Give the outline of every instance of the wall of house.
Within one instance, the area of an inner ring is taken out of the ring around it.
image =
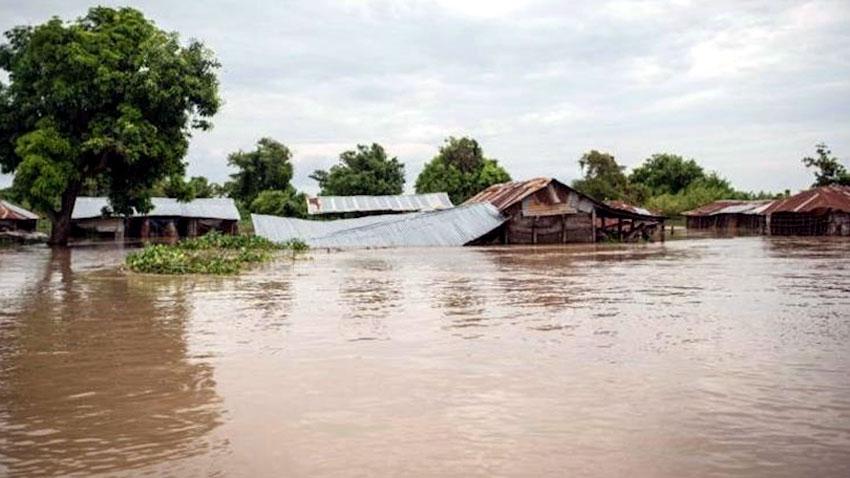
[[[0,221],[0,231],[14,231],[35,232],[37,224],[37,220],[33,219],[27,219],[23,220],[17,219],[4,219]]]

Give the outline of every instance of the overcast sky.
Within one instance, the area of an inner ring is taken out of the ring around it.
[[[696,159],[708,169],[718,171],[741,189],[798,190],[813,180],[799,160],[824,140],[847,165],[850,158],[850,1],[622,1],[552,2],[491,0],[373,1],[166,1],[132,2],[161,27],[202,41],[215,51],[222,65],[220,80],[224,103],[211,132],[197,133],[191,143],[188,173],[222,181],[229,173],[225,158],[230,151],[251,149],[258,138],[269,135],[293,149],[297,187],[316,192],[316,185],[306,175],[335,163],[340,152],[359,143],[379,142],[406,164],[409,190],[422,166],[449,135],[471,135],[517,179],[548,175],[571,181],[579,175],[577,160],[585,150],[598,149],[614,154],[620,163],[632,167],[654,152],[672,152]],[[68,20],[83,15],[90,1],[0,1],[0,28],[43,22],[55,14]]]

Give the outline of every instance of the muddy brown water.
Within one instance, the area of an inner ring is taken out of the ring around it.
[[[516,249],[416,249],[310,253],[310,260],[274,262],[239,277],[162,277],[127,274],[118,268],[125,251],[107,246],[57,251],[36,247],[0,250],[0,475],[339,476],[850,476],[850,241],[753,238],[674,241],[661,245]]]

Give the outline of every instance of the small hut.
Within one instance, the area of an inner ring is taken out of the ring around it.
[[[766,232],[766,209],[775,201],[769,200],[719,200],[681,214],[686,217],[686,229],[701,230],[709,230],[732,233],[750,233],[761,234]]]
[[[0,200],[0,232],[21,232],[30,233],[35,232],[37,225],[38,215],[4,200]]]
[[[227,234],[236,234],[238,230],[239,213],[232,198],[206,198],[183,202],[170,198],[151,198],[153,208],[146,214],[135,213],[128,216],[118,216],[110,212],[108,199],[104,197],[78,197],[72,215],[72,235],[76,238],[82,237],[121,240],[128,238],[140,239],[157,238],[171,239],[200,236],[214,230]]]
[[[850,236],[850,186],[840,186],[835,185],[814,188],[774,202],[764,212],[768,215],[767,222],[767,229],[771,235],[786,235],[819,236],[827,235],[840,236]]]
[[[309,215],[320,215],[350,218],[377,215],[396,214],[414,212],[424,212],[448,209],[452,208],[453,204],[447,194],[443,192],[436,193],[404,195],[364,196],[322,196],[307,198],[307,209]]]
[[[471,203],[490,202],[508,219],[504,225],[481,239],[478,243],[525,244],[556,244],[582,242],[587,243],[612,238],[626,241],[651,236],[664,221],[663,217],[610,206],[581,193],[553,178],[542,177],[524,181],[508,182],[491,186],[467,201]]]

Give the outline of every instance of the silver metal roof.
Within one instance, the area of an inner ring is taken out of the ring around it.
[[[231,220],[240,220],[240,215],[233,200],[229,198],[201,198],[186,202],[180,202],[172,198],[152,198],[153,209],[146,214],[133,213],[130,217],[155,216],[167,216],[214,219]],[[72,215],[72,219],[84,219],[101,217],[103,209],[109,207],[108,197],[78,197]]]
[[[276,242],[282,242],[295,238],[303,240],[313,247],[356,248],[395,247],[461,246],[481,237],[501,225],[506,220],[493,205],[486,203],[476,203],[438,211],[376,216],[336,221],[306,221],[297,219],[258,215],[252,215],[255,234]]]
[[[320,196],[307,199],[308,215],[354,212],[367,212],[384,211],[403,212],[428,211],[452,208],[453,204],[446,193],[428,193],[430,194],[371,196]]]
[[[38,219],[39,216],[30,211],[15,205],[9,202],[4,200],[0,200],[0,218],[4,218],[4,215],[7,214],[11,217],[27,219],[31,220],[34,219]],[[7,210],[4,212],[3,210]]]

